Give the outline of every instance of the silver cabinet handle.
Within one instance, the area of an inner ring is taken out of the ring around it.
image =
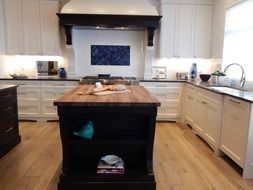
[[[201,103],[206,105],[208,103],[204,101],[201,101],[203,102]]]
[[[12,106],[9,106],[3,109],[4,112],[12,109]]]
[[[14,129],[14,127],[10,127],[9,129],[5,130],[5,133],[9,133],[10,131]]]

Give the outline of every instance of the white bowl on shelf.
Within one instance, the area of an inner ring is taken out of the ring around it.
[[[110,165],[116,164],[116,163],[120,161],[120,158],[118,156],[114,155],[107,155],[101,158],[101,160],[102,160],[106,163]]]

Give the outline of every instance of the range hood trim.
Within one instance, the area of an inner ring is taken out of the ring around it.
[[[153,41],[155,30],[159,27],[162,16],[137,15],[119,15],[97,14],[75,14],[61,13],[57,13],[58,18],[59,16],[59,24],[65,28],[66,40],[66,44],[68,45],[72,45],[72,31],[73,27],[102,27],[114,29],[112,28],[116,27],[126,27],[132,29],[147,30],[148,36],[148,46],[153,46]]]

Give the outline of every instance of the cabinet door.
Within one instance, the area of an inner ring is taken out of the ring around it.
[[[178,5],[167,4],[163,4],[162,7],[162,14],[163,16],[161,21],[160,38],[160,57],[177,57],[175,50],[175,43],[176,23],[176,17]]]
[[[41,50],[40,41],[40,17],[39,4],[39,0],[22,0],[22,4],[23,28],[23,37],[24,49],[23,53],[27,55],[35,55],[40,54]]]
[[[196,8],[196,17],[195,26],[194,41],[193,48],[194,46],[194,51],[193,55],[194,57],[203,58],[209,58],[210,56],[211,33],[212,25],[212,6],[202,5],[197,5]]]
[[[175,38],[177,39],[176,44],[176,48],[178,57],[185,58],[187,58],[192,57],[193,53],[192,41],[194,32],[194,24],[195,14],[194,16],[195,6],[193,5],[180,5],[178,9],[178,30],[177,30]]]
[[[193,126],[194,122],[195,118],[194,120],[195,114],[195,91],[192,89],[188,89],[190,88],[192,88],[187,86],[186,85],[185,100],[184,117],[185,117],[186,123],[192,126]]]
[[[206,106],[207,102],[205,100],[203,95],[198,93],[196,94],[195,107],[195,117],[194,128],[198,134],[203,135],[205,130],[206,118],[207,108]]]
[[[206,105],[205,121],[204,124],[205,125],[204,138],[215,147],[219,147],[220,132],[221,124],[221,106],[218,102],[208,99],[206,99],[207,104]]]
[[[237,163],[237,164],[243,168],[244,164],[246,149],[246,145],[248,137],[247,137],[249,125],[250,104],[246,102],[230,97],[226,96],[224,102],[223,119],[222,128],[221,141],[220,146],[221,150]]]
[[[44,55],[58,55],[59,53],[59,30],[58,19],[56,13],[60,12],[59,11],[59,6],[57,1],[48,1],[44,0],[46,1],[40,1],[40,5],[41,23],[41,35],[42,51]]]
[[[5,0],[4,2],[5,20],[6,40],[6,42],[7,54],[16,55],[22,54],[23,47],[22,34],[22,13],[21,8],[22,8],[21,4],[21,0]]]
[[[4,28],[5,30],[4,21],[4,7],[3,0],[0,0],[0,55],[5,54],[6,50],[5,49],[5,32]]]

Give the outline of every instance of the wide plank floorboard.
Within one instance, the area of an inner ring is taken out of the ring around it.
[[[217,157],[209,147],[202,139],[195,135],[189,127],[182,124],[170,123],[157,123],[156,133],[154,147],[154,171],[156,176],[157,186],[157,190],[249,190],[253,190],[253,180],[243,180],[241,176],[242,171],[235,163],[225,156]],[[29,122],[20,122],[20,133],[23,141],[6,155],[0,159],[0,190],[57,190],[57,185],[58,179],[61,169],[61,164],[62,154],[58,123],[56,122],[43,123]]]

